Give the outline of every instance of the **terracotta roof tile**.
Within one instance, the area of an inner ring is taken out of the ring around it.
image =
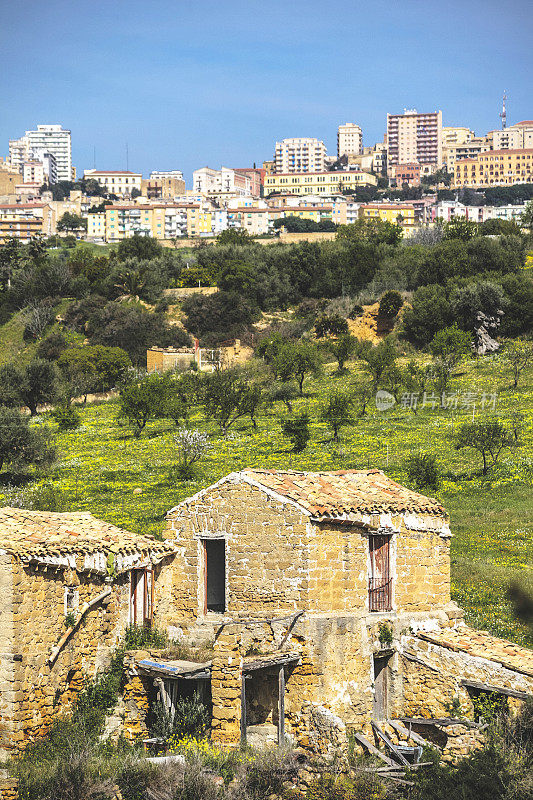
[[[533,676],[533,650],[528,649],[491,635],[485,631],[472,629],[463,624],[456,628],[443,628],[436,632],[418,632],[417,636],[426,641],[448,648],[457,652],[464,652],[472,656],[479,657],[497,662],[508,668]]]
[[[74,512],[65,513],[36,511],[16,508],[5,507],[0,509],[0,549],[12,554],[30,557],[58,554],[86,554],[100,552],[127,553],[149,551],[153,553],[173,552],[174,547],[167,541],[160,541],[150,536],[140,536],[114,526],[104,521],[96,519],[90,513]]]
[[[389,478],[381,471],[376,469],[360,470],[343,470],[317,473],[290,471],[245,469],[241,474],[246,478],[297,503],[313,516],[323,518],[332,518],[348,516],[352,514],[409,513],[419,513],[442,517],[447,517],[445,509],[437,500],[407,489]]]

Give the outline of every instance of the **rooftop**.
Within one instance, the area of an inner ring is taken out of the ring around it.
[[[507,640],[496,637],[482,630],[475,630],[461,624],[458,628],[443,628],[436,632],[418,632],[417,636],[424,640],[450,649],[457,652],[463,652],[475,657],[479,657],[500,663],[504,667],[533,676],[533,650],[515,644]]]
[[[443,517],[447,516],[444,508],[437,500],[423,496],[402,486],[389,478],[379,469],[357,470],[346,470],[326,472],[306,472],[271,470],[246,469],[239,475],[246,481],[266,488],[298,504],[312,517],[323,519],[346,518],[356,514],[371,514],[413,512]]]
[[[148,536],[137,535],[95,518],[89,512],[46,512],[7,507],[2,507],[0,511],[0,550],[29,559],[46,556],[85,555],[105,552],[125,555],[148,551],[162,555],[173,552],[173,546],[167,541],[160,541]]]

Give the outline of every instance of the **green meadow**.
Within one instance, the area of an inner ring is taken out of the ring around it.
[[[55,433],[59,461],[46,476],[34,476],[26,486],[8,490],[0,500],[6,504],[14,492],[20,499],[45,485],[53,488],[64,509],[88,511],[115,524],[137,532],[161,535],[167,509],[228,473],[248,467],[312,470],[378,467],[400,483],[408,483],[404,462],[409,453],[426,451],[437,455],[443,479],[437,495],[450,513],[452,533],[452,596],[465,610],[468,623],[523,644],[533,645],[533,635],[516,620],[506,594],[510,581],[517,579],[525,585],[532,584],[533,538],[533,368],[522,375],[518,389],[512,389],[510,375],[506,374],[498,356],[465,362],[452,384],[447,408],[440,408],[434,397],[420,398],[415,412],[399,403],[388,411],[378,411],[373,401],[362,418],[356,405],[352,425],[342,428],[339,442],[331,441],[331,432],[318,419],[320,404],[333,387],[351,388],[361,364],[352,362],[347,372],[338,377],[332,364],[326,365],[324,377],[305,380],[304,397],[294,402],[294,410],[307,410],[311,420],[311,440],[303,453],[291,453],[289,441],[281,434],[280,419],[286,412],[282,403],[261,409],[255,429],[248,418],[240,419],[223,438],[214,422],[205,418],[200,407],[194,408],[187,424],[209,434],[210,448],[200,463],[194,480],[182,481],[175,476],[175,424],[169,420],[151,421],[137,440],[129,427],[118,420],[118,400],[81,407],[82,425],[72,432]],[[502,453],[499,463],[483,478],[478,454],[471,450],[455,450],[453,433],[462,422],[495,413],[510,426],[517,424],[518,445]],[[34,424],[47,424],[54,432],[57,425],[44,414]]]

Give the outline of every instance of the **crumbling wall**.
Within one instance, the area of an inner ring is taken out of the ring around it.
[[[487,651],[486,658],[473,656],[465,652],[457,651],[425,641],[419,637],[408,634],[402,637],[403,687],[403,715],[415,717],[445,717],[450,715],[450,708],[454,700],[460,703],[461,713],[468,718],[473,718],[474,709],[469,692],[462,684],[462,680],[470,680],[492,686],[533,694],[533,676],[506,667],[491,658],[491,653]]]

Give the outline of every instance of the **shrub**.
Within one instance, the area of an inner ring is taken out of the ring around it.
[[[303,412],[292,417],[286,419],[282,421],[282,428],[283,434],[291,440],[294,452],[300,452],[304,450],[310,438],[309,425],[309,417],[307,413]]]
[[[192,697],[179,697],[175,704],[174,713],[170,716],[164,704],[159,699],[152,708],[152,718],[151,731],[153,735],[166,741],[175,736],[175,741],[185,737],[201,738],[205,735],[210,723],[210,717],[208,709],[202,701],[198,692],[194,692]]]
[[[182,307],[186,316],[185,323],[186,329],[208,344],[217,344],[228,339],[240,336],[257,318],[257,313],[249,301],[240,295],[232,292],[221,291],[211,295],[193,294],[183,302]]]
[[[316,321],[314,326],[316,338],[322,338],[328,335],[339,336],[349,333],[349,328],[346,319],[337,314],[330,315],[332,316],[323,315]]]
[[[23,470],[31,464],[44,467],[50,466],[55,459],[55,449],[50,445],[46,430],[42,431],[32,429],[29,424],[29,419],[16,409],[5,408],[0,406],[0,472],[4,466],[10,466],[12,470],[18,471]]]
[[[124,645],[126,649],[141,649],[145,647],[163,648],[168,645],[168,637],[166,633],[158,630],[156,627],[143,627],[130,625],[126,628],[124,640]]]
[[[209,447],[209,440],[207,435],[197,430],[190,430],[186,428],[180,428],[174,438],[178,459],[176,469],[179,476],[184,479],[191,478],[194,474],[194,466],[202,457]]]
[[[63,334],[58,332],[49,334],[46,338],[42,339],[37,348],[36,354],[38,358],[50,361],[56,361],[61,355],[64,350],[68,347],[67,342]]]
[[[65,404],[58,406],[52,411],[51,416],[58,424],[59,431],[75,430],[81,424],[81,416],[76,409],[69,405]]]
[[[428,488],[436,492],[440,484],[440,478],[439,469],[435,455],[428,453],[422,453],[418,454],[411,454],[407,459],[405,464],[408,480],[417,489],[423,489]]]
[[[358,340],[353,336],[349,334],[344,334],[339,337],[337,341],[331,344],[331,350],[338,363],[338,372],[340,373],[344,371],[345,361],[356,352],[358,344]]]
[[[398,291],[391,290],[385,293],[380,300],[379,310],[378,314],[389,318],[395,318],[403,305],[403,299],[401,295]]]

